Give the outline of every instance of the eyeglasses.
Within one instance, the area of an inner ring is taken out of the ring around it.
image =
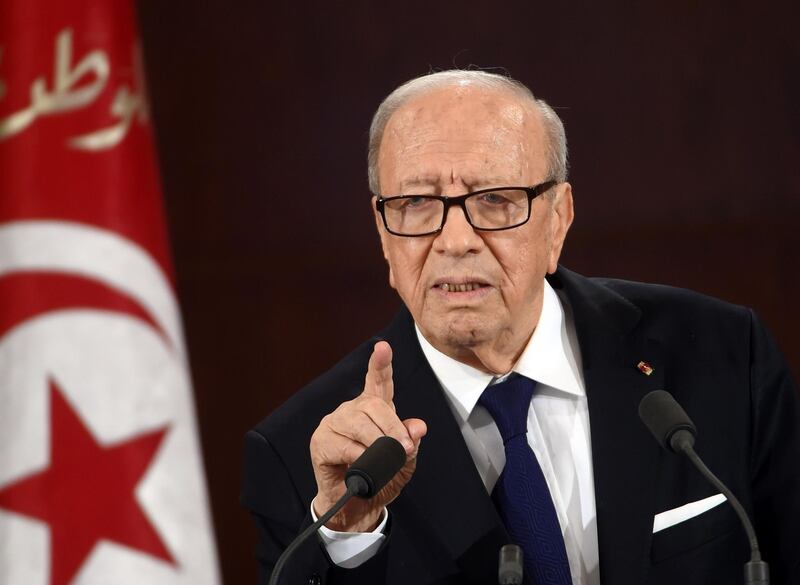
[[[454,197],[430,195],[407,195],[391,197],[377,197],[376,208],[381,215],[385,227],[389,233],[400,236],[414,237],[431,235],[442,231],[450,207],[454,205],[461,207],[468,222],[474,229],[485,231],[496,231],[514,228],[524,224],[531,218],[531,201],[544,193],[559,182],[550,180],[532,187],[508,187],[484,189]]]

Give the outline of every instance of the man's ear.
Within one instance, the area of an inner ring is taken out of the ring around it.
[[[382,252],[389,268],[389,283],[392,288],[395,289],[395,282],[388,250],[388,240],[391,236],[386,230],[381,216],[376,207],[377,196],[373,196],[371,200],[373,213],[375,219],[376,227],[381,243]]]
[[[569,229],[574,219],[574,214],[571,184],[565,182],[555,186],[556,192],[554,198],[551,204],[551,230],[552,228],[548,264],[548,273],[552,274],[556,271],[561,252]]]

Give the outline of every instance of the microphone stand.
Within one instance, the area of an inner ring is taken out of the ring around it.
[[[769,571],[768,564],[762,560],[757,538],[751,522],[740,502],[724,483],[710,471],[693,448],[697,431],[695,426],[685,411],[669,393],[662,390],[654,390],[641,399],[639,406],[639,414],[640,418],[663,448],[677,454],[685,455],[707,480],[720,490],[731,505],[739,518],[746,532],[751,550],[751,560],[744,565],[745,585],[769,585]]]
[[[688,458],[707,480],[720,490],[729,502],[738,516],[745,529],[751,547],[751,557],[749,562],[745,563],[744,567],[745,585],[769,585],[769,571],[768,564],[762,560],[759,547],[754,529],[750,520],[739,500],[715,474],[708,468],[697,454],[693,448],[694,438],[688,430],[678,430],[670,440],[671,445],[676,452],[683,453]]]
[[[354,496],[358,493],[355,486],[348,485],[345,494],[326,512],[314,523],[305,529],[284,551],[279,558],[274,567],[269,581],[269,585],[277,585],[280,574],[286,562],[296,549],[330,519]]]
[[[405,450],[399,442],[390,436],[382,436],[372,443],[349,468],[345,475],[345,482],[346,490],[343,496],[326,512],[314,523],[303,531],[284,551],[278,559],[274,567],[268,585],[277,585],[281,571],[289,558],[299,546],[329,520],[354,496],[369,499],[376,495],[396,474],[406,462]]]

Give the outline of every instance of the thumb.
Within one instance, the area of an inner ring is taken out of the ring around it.
[[[418,446],[421,440],[427,433],[427,425],[423,420],[416,418],[409,418],[402,421],[415,445]]]

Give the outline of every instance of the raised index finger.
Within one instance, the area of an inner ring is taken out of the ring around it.
[[[375,344],[368,365],[368,369],[365,380],[364,394],[380,397],[388,403],[392,402],[394,393],[392,375],[392,350],[389,344],[385,341],[380,341]]]

